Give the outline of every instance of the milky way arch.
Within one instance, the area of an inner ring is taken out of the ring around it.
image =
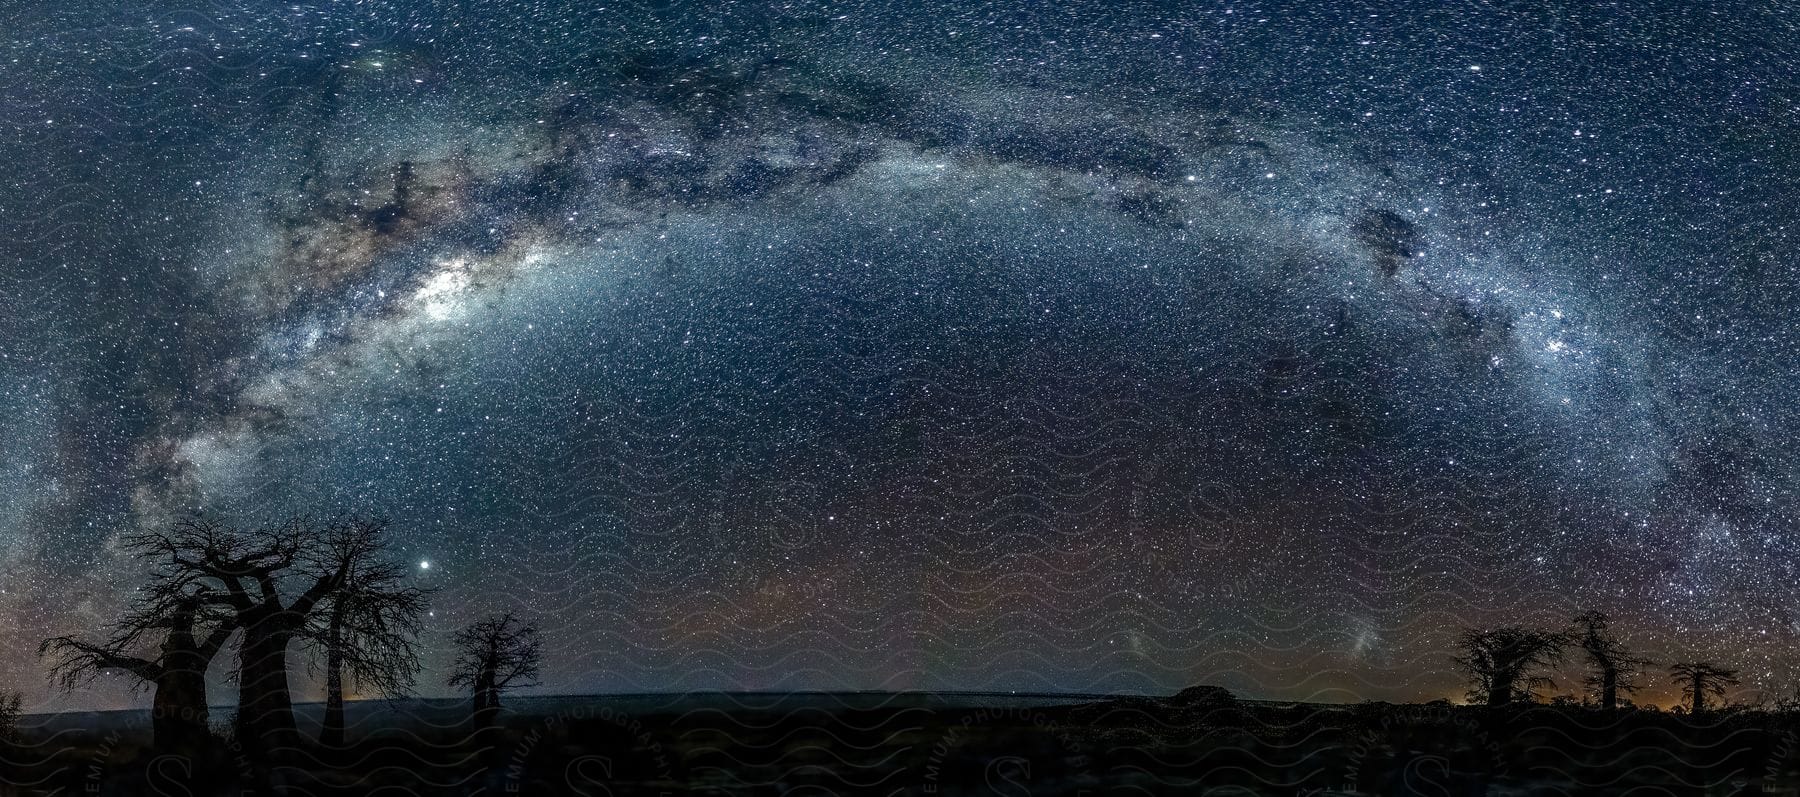
[[[1457,624],[1495,618],[1553,620],[1587,605],[1618,613],[1658,650],[1714,644],[1785,673],[1788,600],[1773,587],[1791,568],[1792,460],[1780,436],[1792,364],[1766,351],[1792,339],[1793,324],[1770,312],[1792,238],[1752,225],[1729,242],[1669,236],[1655,171],[1575,187],[1554,166],[1669,146],[1665,128],[1565,121],[1579,101],[1511,123],[1505,64],[1456,64],[1453,99],[1501,107],[1496,120],[1441,99],[1365,103],[1196,68],[1234,21],[1095,17],[1061,24],[1167,31],[1104,45],[1132,55],[1107,68],[1072,54],[1056,66],[981,66],[976,53],[788,46],[831,15],[758,25],[664,17],[617,22],[620,31],[523,68],[501,44],[411,34],[378,11],[371,34],[306,45],[298,27],[241,47],[185,92],[216,103],[178,112],[165,94],[122,115],[96,149],[121,163],[89,175],[79,135],[20,129],[69,161],[33,179],[65,186],[114,260],[53,241],[53,197],[8,248],[69,265],[9,272],[7,341],[7,600],[23,634],[100,623],[121,595],[86,585],[128,579],[136,564],[111,550],[123,530],[201,508],[247,519],[336,507],[387,511],[443,593],[433,621],[445,629],[497,605],[540,615],[558,647],[551,680],[566,689],[870,686],[1156,689],[1211,680],[1256,693],[1331,698],[1452,694],[1442,649]],[[115,37],[121,49],[236,31],[175,18]],[[141,88],[184,79],[174,56],[115,64]],[[116,211],[126,192],[88,197],[91,182],[138,186],[148,205]],[[70,108],[49,84],[19,102]],[[1447,133],[1431,114],[1455,113],[1472,133]]]

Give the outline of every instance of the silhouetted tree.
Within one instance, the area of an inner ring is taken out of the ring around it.
[[[132,610],[116,624],[110,638],[95,644],[65,635],[45,640],[38,648],[39,657],[52,657],[51,678],[62,690],[73,690],[89,683],[104,671],[121,671],[136,680],[135,688],[152,690],[152,746],[160,752],[195,757],[211,744],[205,677],[210,664],[236,630],[233,616],[210,605],[211,592],[207,587],[179,580],[157,582],[136,601]],[[158,652],[149,657],[134,654],[148,644],[156,644]]]
[[[16,731],[17,723],[22,716],[22,695],[18,692],[6,692],[0,691],[0,741],[9,741]]]
[[[212,587],[208,600],[231,611],[242,634],[239,643],[237,737],[259,754],[291,746],[297,740],[287,670],[287,648],[309,623],[313,612],[344,580],[353,567],[378,551],[383,522],[345,516],[321,527],[301,516],[278,525],[245,531],[206,519],[185,520],[169,530],[135,535],[126,542],[159,561],[152,582],[159,585],[201,583]]]
[[[1532,700],[1534,688],[1554,685],[1552,681],[1537,672],[1558,662],[1568,641],[1566,635],[1511,626],[1492,629],[1464,631],[1457,642],[1463,654],[1453,660],[1470,677],[1470,700],[1493,706],[1505,705],[1516,700]]]
[[[1637,681],[1648,662],[1631,656],[1628,648],[1609,631],[1607,615],[1596,611],[1590,611],[1577,616],[1575,637],[1591,670],[1584,680],[1589,692],[1596,697],[1601,708],[1610,710],[1618,708],[1619,696],[1636,691],[1640,686]]]
[[[1719,667],[1709,662],[1679,662],[1670,666],[1669,673],[1688,699],[1691,715],[1699,715],[1706,711],[1706,695],[1724,699],[1726,687],[1740,684],[1737,670]]]
[[[1800,689],[1796,689],[1785,696],[1779,697],[1770,702],[1769,708],[1772,712],[1791,715],[1800,713]]]
[[[303,633],[315,652],[315,664],[322,664],[325,673],[327,692],[319,739],[322,744],[340,745],[344,742],[346,676],[359,691],[372,691],[391,698],[409,693],[420,667],[420,653],[417,642],[421,618],[427,608],[430,591],[405,584],[406,568],[397,562],[377,557],[386,552],[386,541],[378,538],[375,552],[353,564],[340,585],[327,595]]]
[[[539,637],[535,626],[524,622],[508,612],[470,625],[455,634],[454,643],[460,653],[447,680],[449,687],[466,686],[472,690],[473,725],[478,730],[491,726],[500,706],[500,695],[506,689],[535,684],[541,657]]]

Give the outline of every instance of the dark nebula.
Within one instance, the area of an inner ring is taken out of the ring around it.
[[[1389,277],[1396,276],[1405,262],[1419,254],[1419,231],[1410,221],[1389,210],[1371,210],[1363,212],[1353,225],[1352,230],[1359,241],[1368,248],[1376,265],[1383,275]]]

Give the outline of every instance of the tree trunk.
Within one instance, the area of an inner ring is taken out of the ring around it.
[[[204,671],[184,666],[165,666],[155,682],[152,710],[152,748],[160,754],[179,756],[192,760],[200,758],[212,745],[206,700]]]
[[[1511,702],[1514,679],[1508,676],[1496,675],[1491,682],[1486,702],[1490,706],[1502,706]]]
[[[1618,673],[1616,669],[1608,668],[1601,673],[1601,707],[1606,710],[1612,710],[1617,708],[1617,687]]]
[[[298,742],[287,675],[286,655],[292,632],[277,625],[278,620],[265,619],[245,626],[240,649],[238,731],[241,739],[267,754],[292,747]]]
[[[335,606],[330,621],[326,643],[327,695],[319,738],[322,745],[341,746],[345,739],[345,711],[343,685],[343,673],[344,659],[342,633],[342,609]]]
[[[495,683],[496,674],[491,667],[485,667],[478,675],[473,690],[473,699],[474,705],[472,722],[475,730],[479,731],[492,726],[498,710],[498,698]]]
[[[1692,714],[1697,715],[1701,714],[1705,709],[1704,688],[1704,677],[1697,673],[1693,676],[1692,683],[1693,696],[1692,703]]]
[[[319,739],[323,745],[342,746],[345,738],[345,709],[342,679],[342,670],[341,653],[334,651],[328,653],[327,693]]]
[[[162,644],[158,665],[151,672],[154,691],[152,709],[152,748],[161,754],[173,755],[193,760],[200,758],[211,746],[205,675],[211,660],[210,653],[203,653],[193,633],[194,607],[185,603],[170,617],[169,630]]]

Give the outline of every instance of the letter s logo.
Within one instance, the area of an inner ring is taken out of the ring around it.
[[[151,793],[161,797],[193,797],[193,792],[189,787],[194,775],[192,763],[187,757],[165,754],[157,756],[150,761],[146,769],[146,777]]]
[[[614,794],[605,783],[613,778],[614,768],[612,759],[605,756],[587,755],[571,760],[565,769],[565,779],[573,792],[584,797],[597,797]]]
[[[1003,756],[994,759],[987,764],[984,774],[987,785],[992,793],[998,795],[1022,795],[1028,797],[1031,793],[1027,782],[1031,776],[1031,764],[1028,759],[1016,756]]]

